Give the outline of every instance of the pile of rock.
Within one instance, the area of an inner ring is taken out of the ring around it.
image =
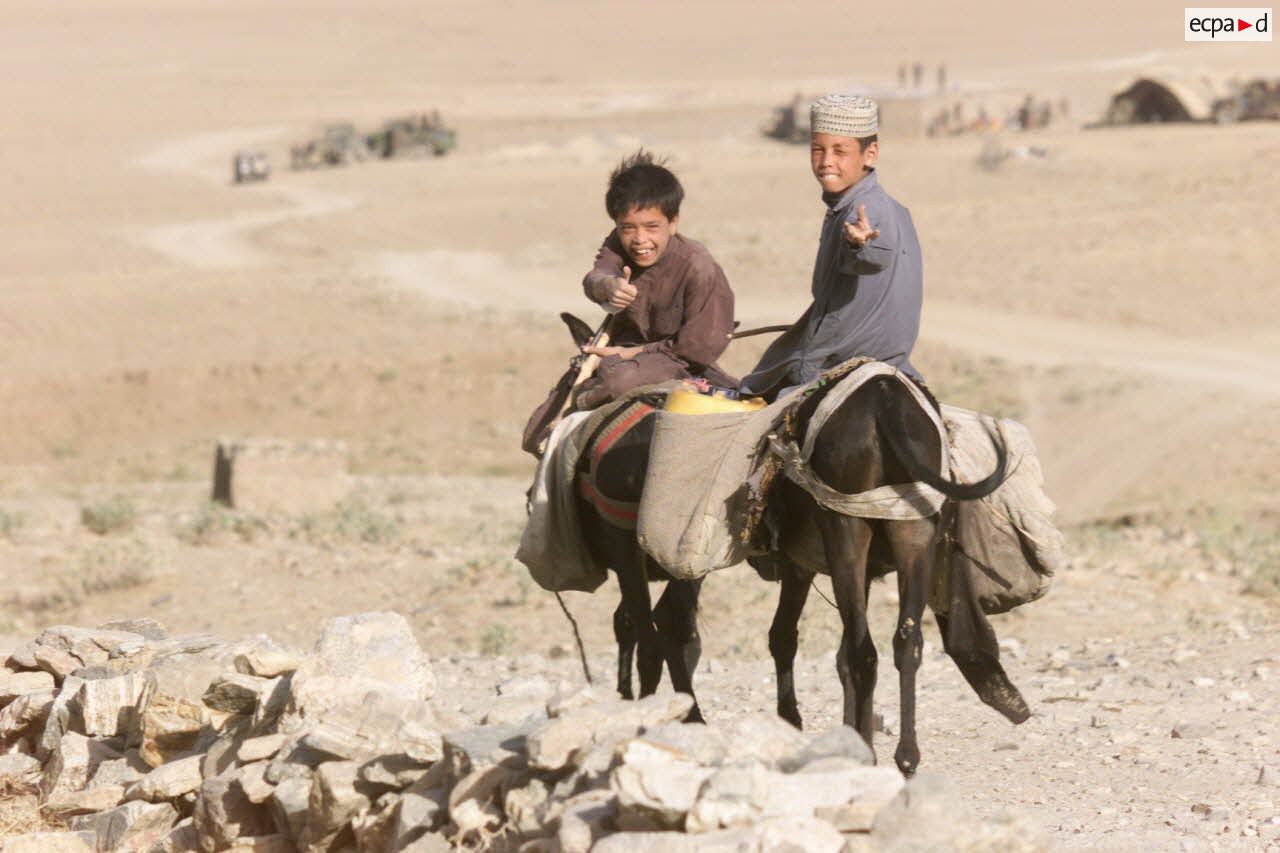
[[[432,670],[404,620],[394,613],[377,613],[332,619],[309,656],[280,647],[264,636],[229,645],[207,636],[171,637],[147,619],[90,629],[55,626],[12,654],[0,676],[0,779],[37,784],[44,816],[67,829],[0,840],[4,853],[95,851],[208,851],[410,853],[464,849],[559,851],[805,850],[1043,849],[1018,823],[976,825],[929,779],[905,783],[895,769],[871,767],[867,746],[848,728],[809,737],[768,714],[746,715],[722,727],[680,724],[692,704],[685,695],[666,693],[632,703],[602,696],[589,687],[554,686],[539,676],[509,679],[479,725],[470,725],[434,702]]]

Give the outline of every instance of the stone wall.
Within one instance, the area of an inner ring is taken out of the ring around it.
[[[94,628],[54,626],[12,653],[0,672],[0,783],[37,786],[43,815],[66,830],[0,838],[0,853],[38,853],[215,851],[405,853],[467,849],[561,853],[644,851],[1034,851],[1046,849],[1039,836],[1018,821],[978,823],[936,777],[905,781],[894,768],[870,766],[870,752],[847,727],[816,735],[801,733],[769,713],[748,714],[722,726],[684,725],[690,698],[669,692],[628,703],[589,686],[554,685],[540,676],[516,676],[500,684],[480,726],[455,717],[437,697],[430,663],[404,619],[393,612],[332,618],[309,655],[279,646],[263,635],[231,644],[206,635],[171,636],[150,619],[111,623]]]

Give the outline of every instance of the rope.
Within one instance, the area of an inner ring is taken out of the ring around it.
[[[577,622],[568,609],[560,593],[556,591],[554,594],[559,605],[566,618],[570,622],[578,651],[586,682],[590,685],[594,684],[585,653],[585,650]]]
[[[837,605],[826,596],[816,584],[816,577],[811,577],[811,586],[814,591],[834,609],[838,610]]]

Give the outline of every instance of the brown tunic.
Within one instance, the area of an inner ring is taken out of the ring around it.
[[[611,233],[600,248],[595,265],[583,280],[584,291],[594,302],[598,294],[592,280],[601,276],[621,276],[623,265],[632,267],[632,282],[639,292],[634,302],[616,316],[611,325],[611,344],[621,346],[643,345],[644,353],[665,356],[673,362],[672,366],[696,375],[710,374],[723,376],[715,362],[728,346],[733,329],[734,298],[724,272],[704,246],[678,234],[673,236],[658,261],[649,268],[638,268],[627,258],[615,233]]]

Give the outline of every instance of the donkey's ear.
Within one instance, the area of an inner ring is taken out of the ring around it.
[[[570,334],[574,341],[575,345],[580,347],[593,339],[595,333],[587,323],[573,315],[567,312],[561,312],[559,316],[567,326]]]

